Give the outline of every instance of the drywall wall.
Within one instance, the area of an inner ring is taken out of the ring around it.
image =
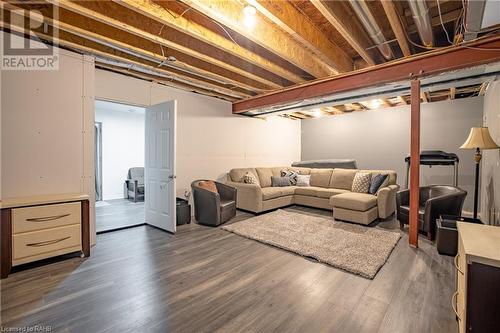
[[[94,224],[93,214],[94,178],[93,132],[94,114],[93,106],[94,84],[94,63],[92,58],[59,49],[59,70],[21,71],[2,71],[1,82],[1,118],[1,169],[2,175],[1,198],[8,198],[61,193],[86,193],[91,196],[91,215],[92,231]]]
[[[410,106],[359,112],[315,119],[302,120],[302,159],[353,158],[357,160],[359,168],[376,169],[392,169],[397,171],[399,184],[404,186],[405,176],[405,166],[404,159],[409,152],[409,134]],[[465,141],[472,126],[480,126],[482,121],[483,97],[447,101],[422,104],[421,113],[421,144],[422,150],[436,149],[457,153],[460,159],[459,176],[459,186],[463,188],[469,192],[464,209],[472,211],[474,174],[473,152],[457,149]],[[448,167],[421,167],[421,184],[453,184],[453,170]]]
[[[266,120],[231,115],[231,103],[222,100],[148,82],[101,70],[96,70],[96,98],[142,106],[146,106],[174,99],[178,101],[177,118],[177,152],[176,156],[177,196],[183,196],[184,192],[190,190],[190,183],[196,179],[224,179],[229,169],[237,167],[289,165],[294,161],[300,160],[301,148],[300,122],[272,116]]]
[[[102,181],[103,199],[106,200],[124,198],[124,181],[127,177],[128,169],[132,167],[144,167],[144,113],[95,108],[95,122],[102,122]]]
[[[500,149],[488,150],[483,151],[483,157],[481,163],[481,219],[486,223],[496,225],[500,225]],[[496,81],[491,83],[487,90],[484,100],[484,126],[488,127],[493,140],[500,146],[500,81]]]

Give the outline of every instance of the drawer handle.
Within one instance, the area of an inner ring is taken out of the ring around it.
[[[67,213],[69,214],[64,214],[60,215],[43,217],[34,218],[30,218],[26,219],[26,221],[31,222],[44,222],[58,219],[69,216],[71,214]]]
[[[457,308],[457,301],[458,291],[454,293],[452,297],[452,306],[453,310],[455,313],[459,321],[462,319],[458,313]]]
[[[457,271],[463,275],[464,275],[464,273],[460,268],[458,262],[459,254],[457,254],[454,259],[454,264],[457,270]]]
[[[45,241],[34,243],[29,243],[25,245],[27,246],[34,247],[38,247],[50,245],[66,240],[72,237],[70,236],[69,236],[62,238],[53,240]]]

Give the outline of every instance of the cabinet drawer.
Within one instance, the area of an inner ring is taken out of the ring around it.
[[[24,258],[37,256],[36,260],[65,253],[66,252],[60,250],[68,249],[68,252],[72,252],[81,249],[81,225],[77,224],[49,229],[13,235],[12,252],[14,262],[21,263],[20,261],[27,262],[32,260],[20,260]],[[47,254],[47,256],[43,256],[42,254]]]
[[[71,203],[67,203],[47,205],[28,207],[12,209],[12,229],[13,234],[58,227],[68,225],[77,224],[81,223],[81,209],[80,202],[73,202]]]

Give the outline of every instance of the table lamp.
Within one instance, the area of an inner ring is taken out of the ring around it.
[[[479,167],[482,156],[481,154],[481,150],[490,149],[496,149],[500,148],[493,140],[491,136],[487,127],[472,127],[468,137],[464,144],[459,149],[476,149],[475,156],[476,169],[475,172],[475,181],[474,204],[474,219],[477,219],[478,197],[479,175]]]

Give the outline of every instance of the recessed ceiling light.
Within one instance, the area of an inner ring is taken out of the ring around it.
[[[322,116],[322,114],[320,110],[315,110],[312,112],[312,116],[315,118],[318,118]]]

